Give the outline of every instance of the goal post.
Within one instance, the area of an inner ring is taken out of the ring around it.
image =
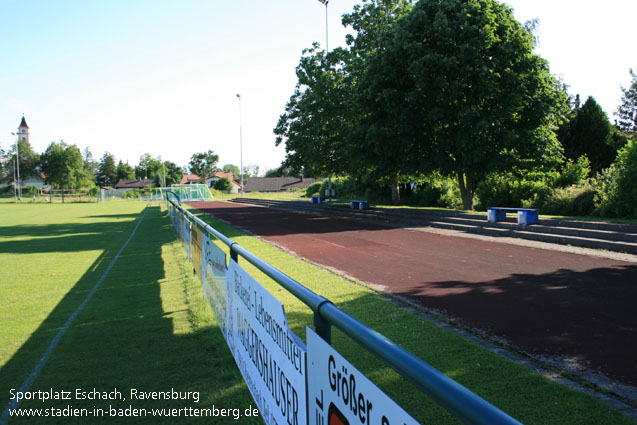
[[[166,195],[166,191],[171,191],[177,194],[182,202],[201,201],[212,201],[214,198],[208,187],[204,184],[188,184],[186,185],[172,185],[167,188],[157,188],[156,195],[162,199],[165,199]]]
[[[40,197],[45,197],[46,201],[50,203],[59,202],[63,203],[68,202],[77,202],[81,203],[90,202],[98,202],[98,189],[60,189],[42,188],[40,191]]]

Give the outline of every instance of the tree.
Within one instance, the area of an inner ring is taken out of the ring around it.
[[[96,181],[97,185],[101,187],[108,186],[112,186],[116,184],[118,180],[117,169],[115,162],[115,157],[111,154],[109,152],[105,152],[99,163],[96,175]]]
[[[93,155],[90,150],[88,146],[82,152],[82,157],[84,165],[85,170],[91,175],[95,175],[97,173],[97,169],[99,164],[94,160]]]
[[[7,174],[12,174],[16,163],[16,157],[18,158],[19,168],[19,174],[21,180],[27,177],[37,175],[39,171],[40,156],[33,150],[29,142],[25,140],[19,140],[16,144],[12,145],[10,150],[4,153],[4,163],[2,164]]]
[[[626,89],[621,86],[622,94],[622,103],[618,108],[616,114],[619,119],[617,123],[618,128],[622,131],[629,134],[634,134],[637,130],[637,75],[630,68],[630,74],[632,78],[631,85]]]
[[[212,150],[208,150],[207,152],[202,152],[193,154],[191,158],[189,163],[190,173],[197,175],[203,179],[214,174],[218,170],[217,163],[219,159],[218,155],[214,154]]]
[[[145,153],[140,157],[139,164],[135,168],[135,177],[140,178],[146,179],[151,178],[162,170],[162,163],[160,159],[152,157],[149,153]]]
[[[596,173],[608,167],[614,160],[617,152],[615,131],[607,116],[600,106],[593,97],[589,97],[583,105],[578,106],[578,101],[569,115],[569,119],[561,125],[558,131],[558,137],[564,148],[564,155],[571,160],[576,160],[585,154],[590,161],[591,172]]]
[[[236,177],[240,175],[240,171],[238,166],[231,164],[227,164],[222,167],[222,171],[227,172],[232,172],[233,176],[235,176]]]
[[[131,180],[135,178],[135,170],[128,163],[124,163],[120,160],[118,163],[116,170],[117,177],[117,181],[124,180]]]
[[[165,161],[164,164],[166,176],[165,177],[166,186],[168,186],[180,183],[183,177],[184,173],[182,168],[178,166],[174,163],[169,161]]]
[[[336,66],[347,53],[341,49],[332,52],[327,58],[316,43],[312,48],[304,50],[300,63],[296,70],[298,81],[294,92],[289,101],[274,130],[276,137],[275,146],[285,142],[286,156],[284,164],[297,172],[303,168],[309,169],[314,174],[328,175],[343,173],[348,167],[350,157],[346,144],[353,120],[351,116],[356,110],[352,105],[351,87],[346,81],[347,75],[343,67]]]
[[[69,145],[62,141],[58,142],[52,142],[41,156],[41,167],[42,171],[46,176],[46,182],[55,188],[61,189],[88,188],[94,186],[93,176],[88,173],[84,166],[82,155],[79,149],[76,145]]]
[[[615,161],[609,168],[604,170],[599,176],[598,181],[599,186],[596,200],[599,206],[598,212],[604,215],[620,217],[628,217],[637,218],[637,185],[634,184],[637,179],[637,142],[634,140],[629,140],[625,146],[619,150],[618,154]]]
[[[244,165],[243,174],[244,180],[246,180],[251,177],[256,177],[259,175],[260,169],[259,165],[255,164],[250,164],[245,166]]]
[[[10,165],[8,168],[7,166],[10,162],[9,157],[5,151],[1,148],[0,149],[0,180],[7,176],[10,172],[6,171],[11,169]]]
[[[304,172],[303,168],[300,173],[296,173],[288,166],[281,164],[278,168],[268,169],[265,174],[265,177],[276,177],[293,176],[302,175],[308,177]]]
[[[296,71],[298,84],[274,130],[277,146],[285,141],[286,157],[283,166],[289,168],[292,173],[317,176],[347,173],[365,173],[373,164],[360,164],[360,149],[354,145],[352,136],[357,129],[360,118],[360,109],[354,100],[358,82],[366,66],[367,59],[375,54],[380,47],[380,35],[389,30],[398,19],[409,11],[412,2],[408,0],[371,0],[355,7],[353,13],[343,16],[342,23],[356,32],[357,36],[347,35],[348,49],[337,48],[328,54],[321,50],[318,43],[305,50]]]
[[[489,173],[519,167],[555,166],[561,159],[561,148],[553,132],[566,108],[566,97],[549,71],[547,62],[533,53],[533,40],[523,26],[515,20],[510,9],[494,0],[423,0],[387,34],[381,50],[370,59],[361,93],[361,106],[365,107],[364,146],[378,158],[389,153],[394,160],[400,156],[411,163],[416,157],[421,171],[438,170],[457,179],[465,209],[472,208],[473,194],[478,182]]]

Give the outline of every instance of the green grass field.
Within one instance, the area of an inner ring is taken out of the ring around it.
[[[121,391],[126,401],[59,400],[21,402],[20,408],[83,408],[124,409],[130,405],[134,408],[246,408],[254,404],[233,363],[231,355],[201,294],[201,285],[192,278],[190,266],[168,218],[155,206],[150,206],[136,234],[91,300],[69,328],[30,390],[76,390]],[[113,201],[104,204],[22,205],[0,204],[0,289],[2,304],[0,313],[0,390],[3,412],[12,394],[11,390],[21,386],[54,337],[103,274],[115,254],[129,237],[147,204],[136,202]],[[10,423],[192,423],[195,418],[100,418],[49,417],[40,419],[11,419]],[[200,395],[200,401],[132,401],[127,393],[133,388],[143,391],[197,391]],[[236,423],[234,418],[218,418],[213,423]],[[240,423],[260,423],[244,418]]]
[[[157,204],[149,206],[139,202],[116,201],[92,204],[0,204],[0,322],[0,411],[6,408],[12,390],[20,387],[54,338],[102,276],[143,215],[137,232],[89,303],[66,332],[30,390],[107,391],[119,390],[127,401],[85,400],[24,401],[19,408],[86,408],[147,408],[244,408],[255,406],[235,365],[190,266],[168,216]],[[635,422],[618,414],[602,402],[552,382],[530,370],[506,360],[426,320],[369,289],[315,267],[220,222],[207,218],[210,223],[251,251],[353,315],[526,424],[629,424]],[[332,337],[335,347],[424,424],[460,423],[443,409],[335,330]],[[228,418],[132,418],[128,417],[13,419],[9,423],[261,423],[251,418]],[[308,308],[242,260],[240,264],[284,303],[291,328],[304,340],[306,327],[313,319]],[[141,391],[190,391],[199,393],[201,401],[128,400],[132,387]]]

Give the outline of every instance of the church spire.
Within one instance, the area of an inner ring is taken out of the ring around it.
[[[29,143],[29,128],[26,122],[24,115],[23,116],[20,125],[18,129],[19,139],[21,140],[25,140]]]

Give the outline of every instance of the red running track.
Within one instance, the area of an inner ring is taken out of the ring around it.
[[[381,286],[388,292],[406,297],[429,309],[441,312],[464,325],[481,331],[493,337],[505,339],[510,346],[533,355],[574,360],[585,366],[625,385],[637,386],[637,264],[595,257],[397,228],[391,228],[351,220],[320,217],[225,202],[194,202],[191,206],[246,230],[313,261],[342,271],[362,281]]]

